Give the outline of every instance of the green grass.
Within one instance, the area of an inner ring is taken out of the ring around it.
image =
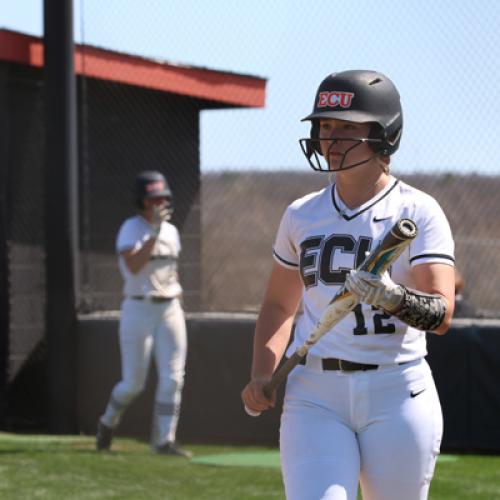
[[[152,454],[147,444],[129,439],[115,439],[112,453],[95,453],[93,437],[77,436],[57,436],[23,435],[0,433],[0,499],[16,499],[154,499],[181,500],[190,499],[209,500],[284,499],[280,472],[271,450],[256,447],[216,446],[191,445],[186,447],[202,460],[210,455],[248,453],[249,460],[237,460],[237,456],[228,455],[222,462],[227,465],[213,465],[211,457],[203,463],[196,463],[183,458],[168,457]],[[457,460],[441,460],[438,464],[430,495],[431,500],[458,499],[500,500],[500,456],[458,456]],[[264,458],[262,466],[241,466],[241,463],[255,463],[255,458],[260,452]]]

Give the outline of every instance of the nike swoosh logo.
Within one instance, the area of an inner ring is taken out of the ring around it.
[[[386,217],[375,217],[377,216],[373,217],[373,222],[379,222],[390,219],[391,218],[390,216]]]
[[[410,397],[413,398],[419,395],[425,391],[425,388],[419,391],[411,391],[410,393]]]

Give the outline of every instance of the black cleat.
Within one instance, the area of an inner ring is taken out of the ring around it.
[[[159,454],[163,455],[178,456],[188,458],[190,458],[194,455],[189,451],[185,450],[181,448],[174,442],[169,442],[162,445],[156,446],[154,447],[154,451]]]
[[[109,427],[104,424],[99,420],[97,427],[96,440],[96,447],[97,451],[110,451],[111,445],[113,434],[113,430]]]

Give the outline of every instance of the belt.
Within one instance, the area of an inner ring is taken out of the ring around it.
[[[155,296],[152,295],[142,296],[136,295],[138,296],[130,296],[127,298],[134,300],[143,300],[150,301],[156,303],[162,303],[170,301],[174,298],[171,297]]]
[[[374,370],[379,368],[379,365],[358,363],[340,359],[334,358],[321,358],[322,367],[323,371],[344,371],[348,372],[353,371],[361,371]],[[298,363],[302,365],[306,365],[306,356]]]

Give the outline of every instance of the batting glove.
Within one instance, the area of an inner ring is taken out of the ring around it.
[[[387,271],[380,276],[365,271],[353,270],[347,275],[345,283],[346,289],[358,296],[360,302],[372,305],[383,309],[389,312],[397,310],[402,302],[404,293],[403,287],[393,282]]]
[[[168,206],[164,205],[156,205],[152,207],[152,215],[150,223],[152,235],[157,238],[159,235],[161,228],[162,222],[170,219],[170,212]]]

